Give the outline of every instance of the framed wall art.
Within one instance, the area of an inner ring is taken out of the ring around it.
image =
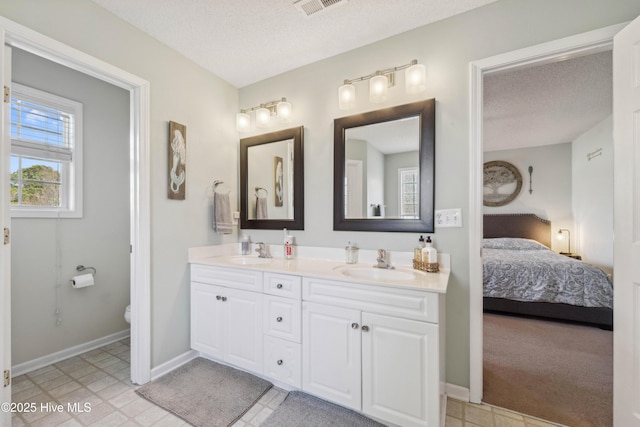
[[[186,188],[186,126],[172,121],[169,121],[169,128],[168,155],[168,198],[176,200],[185,200]]]
[[[521,190],[522,186],[522,177],[519,171],[513,164],[503,161],[490,161],[483,164],[483,202],[484,206],[498,207],[503,206],[511,202],[517,197]]]

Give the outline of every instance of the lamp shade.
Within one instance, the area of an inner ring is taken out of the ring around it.
[[[287,102],[283,97],[283,100],[277,103],[276,108],[276,114],[279,122],[290,122],[292,115],[292,108],[291,103]]]
[[[256,121],[256,126],[260,128],[265,128],[269,126],[270,119],[271,113],[267,108],[262,107],[257,109],[256,109],[255,113]]]
[[[340,86],[338,90],[339,104],[339,109],[344,110],[350,109],[355,107],[355,86],[352,84],[345,84]]]
[[[369,90],[369,96],[370,102],[375,103],[380,103],[385,101],[387,97],[388,87],[388,80],[386,76],[382,75],[376,75],[370,79]]]
[[[236,130],[239,132],[246,132],[250,130],[250,115],[245,112],[241,112],[236,114]]]
[[[405,89],[407,94],[416,94],[421,92],[426,89],[426,77],[425,68],[423,64],[415,64],[406,69],[405,74]]]

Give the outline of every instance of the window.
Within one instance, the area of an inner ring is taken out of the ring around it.
[[[82,104],[71,100],[18,84],[13,83],[11,101],[11,209],[13,217],[82,217]]]
[[[399,176],[400,214],[402,218],[418,218],[419,210],[419,184],[418,177],[419,175],[418,168],[400,168],[398,171]]]

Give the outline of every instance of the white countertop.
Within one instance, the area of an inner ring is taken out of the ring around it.
[[[189,248],[189,263],[229,268],[236,268],[320,278],[356,283],[362,283],[441,293],[446,293],[450,272],[450,258],[448,254],[438,254],[440,269],[439,273],[429,273],[412,269],[412,253],[404,252],[394,252],[390,253],[394,270],[372,269],[375,263],[376,251],[368,250],[360,250],[358,264],[346,264],[344,260],[344,250],[332,248],[295,247],[296,257],[290,260],[284,259],[281,252],[275,248],[271,250],[273,258],[262,259],[252,252],[252,255],[241,255],[238,244]]]

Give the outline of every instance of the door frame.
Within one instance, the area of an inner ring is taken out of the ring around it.
[[[470,172],[469,193],[469,310],[470,368],[469,401],[476,403],[482,402],[483,378],[483,287],[482,264],[483,206],[483,77],[490,74],[515,70],[550,63],[564,59],[611,50],[613,46],[613,38],[627,23],[623,23],[533,46],[475,61],[470,63],[470,123],[469,168]]]
[[[150,281],[150,85],[148,81],[78,50],[0,16],[0,40],[4,45],[18,48],[124,89],[130,94],[130,229],[131,256],[130,261],[131,333],[131,381],[137,384],[143,384],[150,381],[151,374]],[[8,173],[0,179],[0,184],[8,186]],[[4,287],[10,286],[10,283],[0,283]],[[0,206],[8,201],[0,200]]]

